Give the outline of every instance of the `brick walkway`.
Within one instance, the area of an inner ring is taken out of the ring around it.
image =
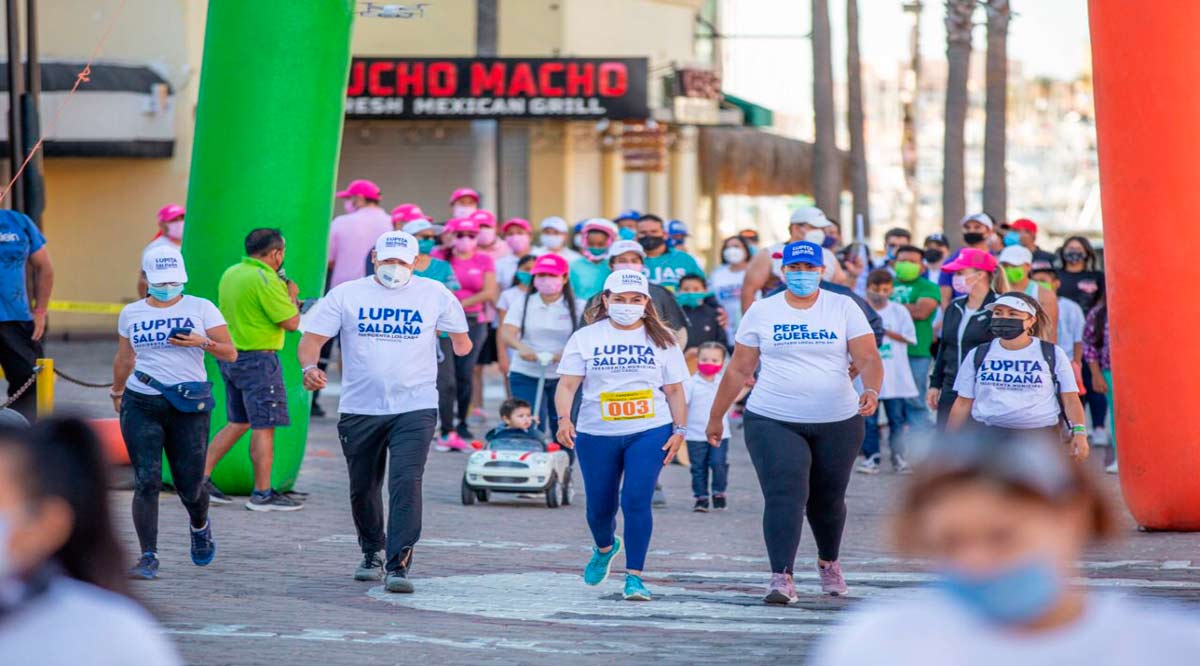
[[[298,490],[310,493],[306,509],[292,514],[252,514],[237,504],[213,508],[212,518],[219,549],[214,564],[201,570],[189,564],[185,513],[173,495],[163,495],[160,521],[161,579],[135,587],[192,664],[369,664],[422,663],[605,664],[644,660],[670,664],[799,662],[842,611],[865,598],[897,595],[927,579],[919,564],[893,557],[882,535],[890,501],[903,479],[889,474],[853,478],[848,499],[850,517],[842,556],[853,598],[840,600],[816,596],[813,541],[807,533],[801,549],[801,603],[786,609],[759,604],[767,566],[760,533],[761,499],[740,435],[733,440],[730,509],[723,513],[691,514],[688,470],[674,465],[662,474],[670,506],[655,511],[656,526],[646,581],[656,598],[647,605],[621,601],[619,575],[597,589],[584,586],[578,577],[590,548],[581,491],[574,506],[551,510],[533,500],[505,499],[465,508],[458,497],[464,454],[432,453],[425,480],[425,534],[414,559],[414,595],[389,595],[375,585],[350,579],[359,556],[349,512],[344,466],[331,419],[314,421]],[[1124,541],[1087,555],[1089,584],[1200,604],[1200,562],[1195,535],[1137,533],[1129,520]],[[49,347],[61,368],[91,380],[108,376],[113,343],[56,343]],[[60,404],[98,417],[110,413],[105,393],[60,385]],[[114,497],[120,530],[132,553],[135,542],[128,514],[129,492]],[[1107,486],[1116,495],[1115,478],[1107,477]]]

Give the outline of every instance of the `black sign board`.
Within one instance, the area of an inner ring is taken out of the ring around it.
[[[349,118],[448,119],[553,118],[578,119],[647,119],[650,114],[647,98],[648,59],[637,58],[353,58],[347,91],[345,115]]]

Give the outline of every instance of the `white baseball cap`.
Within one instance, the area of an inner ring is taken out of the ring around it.
[[[618,229],[617,225],[608,219],[600,218],[592,218],[585,221],[582,230],[585,234],[591,231],[600,231],[605,233],[611,238],[615,238],[618,234]]]
[[[553,229],[561,233],[567,233],[569,228],[567,223],[562,217],[552,216],[543,219],[538,227],[543,231],[549,229]]]
[[[1023,246],[1017,245],[1013,245],[1004,248],[998,256],[999,263],[1014,266],[1019,266],[1032,264],[1033,258],[1032,252]]]
[[[184,261],[178,248],[172,246],[162,245],[146,252],[142,260],[142,268],[149,284],[180,283],[187,283],[188,277],[185,268]]]
[[[609,275],[604,284],[604,290],[612,294],[627,293],[638,293],[649,297],[649,284],[645,275],[641,272],[629,270],[618,270]]]
[[[789,220],[789,225],[794,224],[806,224],[818,228],[824,228],[832,225],[832,223],[826,216],[821,209],[814,207],[801,207],[793,212]]]
[[[633,252],[644,258],[646,255],[644,250],[638,242],[631,240],[618,240],[609,247],[609,257],[616,257],[624,253]]]
[[[1009,307],[1036,317],[1037,313],[1036,308],[1027,301],[1017,296],[1009,294],[1004,294],[991,303],[985,305],[984,309],[990,312],[995,310],[996,307],[1001,306]]]
[[[404,224],[401,230],[405,233],[410,234],[414,236],[419,233],[423,232],[427,230],[434,229],[434,225],[429,221],[423,218],[410,221]]]
[[[419,252],[419,246],[415,237],[411,234],[404,231],[393,231],[382,234],[375,243],[375,257],[378,262],[388,259],[397,259],[410,264],[414,261]]]
[[[963,218],[960,222],[960,226],[964,226],[967,222],[974,221],[984,225],[989,229],[994,229],[994,222],[990,215],[981,212],[969,215]]]

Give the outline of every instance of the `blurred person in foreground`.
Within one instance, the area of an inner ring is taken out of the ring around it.
[[[929,589],[870,604],[824,640],[811,664],[847,666],[873,664],[936,666],[943,664],[982,666],[1060,664],[1136,664],[1140,666],[1190,663],[1200,651],[1200,624],[1181,614],[1111,592],[1096,592],[1071,582],[1081,574],[1077,567],[1085,548],[1114,534],[1116,527],[1112,508],[1083,467],[1069,462],[1050,437],[1021,435],[945,440],[933,449],[902,496],[893,529],[898,545],[907,554],[934,561],[940,581]]]
[[[57,666],[61,664],[173,666],[182,662],[149,614],[128,597],[122,553],[112,524],[104,461],[95,435],[83,421],[53,417],[28,430],[7,421],[0,428],[0,663],[25,666]]]

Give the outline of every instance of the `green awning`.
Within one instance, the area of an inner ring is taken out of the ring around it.
[[[767,108],[753,103],[733,95],[726,93],[722,93],[724,101],[742,110],[744,115],[744,125],[750,127],[768,127],[773,126],[773,112]]]

